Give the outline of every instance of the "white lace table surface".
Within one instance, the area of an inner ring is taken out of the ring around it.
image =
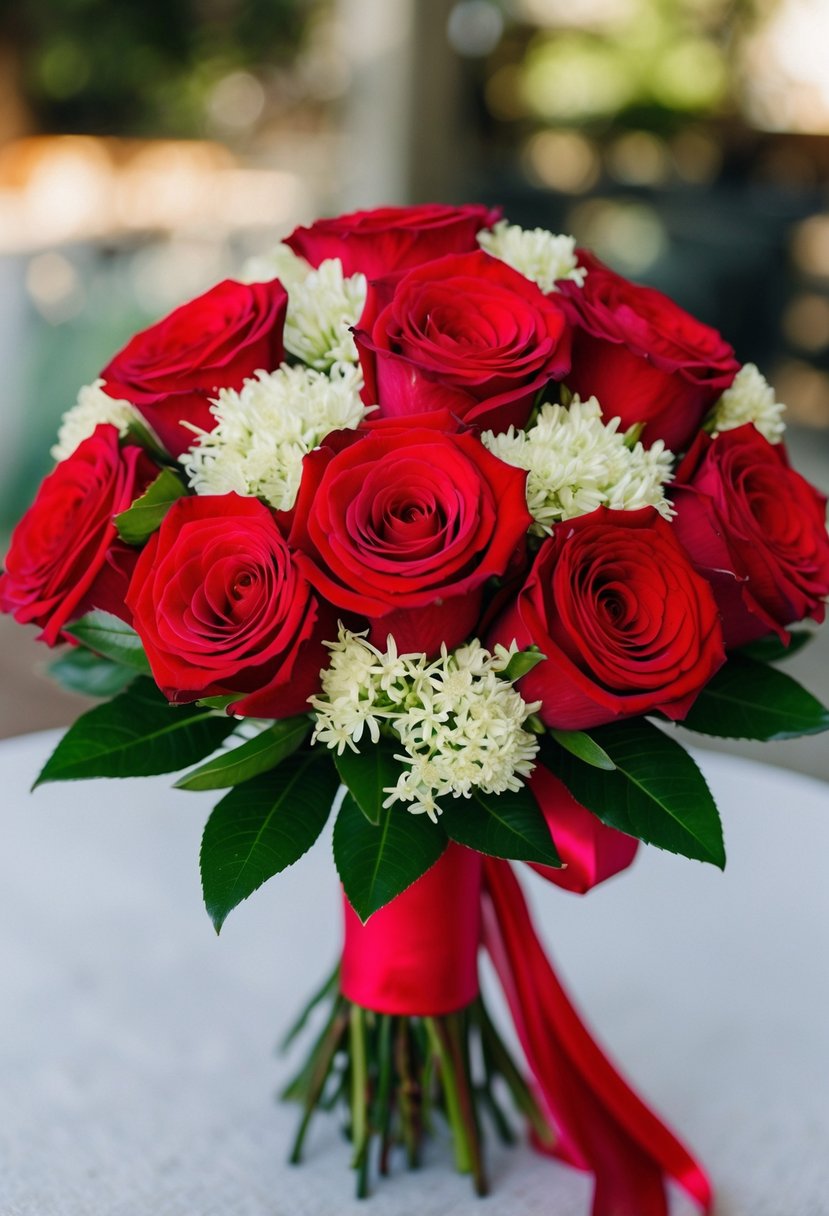
[[[289,1064],[273,1053],[278,1034],[337,955],[340,896],[326,841],[232,914],[218,940],[200,902],[197,847],[211,797],[169,790],[169,779],[51,785],[27,793],[56,736],[42,733],[0,743],[0,1216],[487,1216],[588,1216],[590,1186],[584,1175],[520,1149],[489,1149],[493,1197],[479,1202],[452,1169],[446,1143],[435,1142],[417,1174],[399,1168],[365,1203],[354,1200],[347,1148],[334,1117],[317,1118],[302,1168],[284,1161],[297,1113],[272,1097]],[[581,899],[528,875],[526,885],[551,955],[588,1021],[634,1083],[704,1161],[717,1188],[717,1216],[829,1216],[829,787],[789,772],[704,752],[699,758],[723,811],[730,864],[724,873],[653,850],[642,850],[632,871]],[[682,1216],[693,1209],[680,1200],[674,1210]]]

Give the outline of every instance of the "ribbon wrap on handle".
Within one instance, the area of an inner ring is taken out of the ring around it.
[[[436,1016],[465,1008],[479,993],[477,961],[481,932],[482,855],[451,842],[439,860],[417,881],[363,924],[344,896],[345,931],[340,984],[342,993],[355,1003],[379,1013]]]
[[[592,1216],[668,1216],[667,1179],[679,1184],[708,1214],[712,1201],[709,1181],[691,1155],[626,1083],[590,1035],[560,983],[535,931],[524,895],[510,864],[451,844],[438,862],[416,883],[363,924],[345,899],[345,935],[340,986],[345,997],[374,1012],[433,1017],[463,1008],[478,996],[477,953],[481,943],[491,958],[506,997],[542,1105],[557,1136],[555,1155],[595,1175]]]

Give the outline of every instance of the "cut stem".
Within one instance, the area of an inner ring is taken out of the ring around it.
[[[326,1033],[320,1042],[317,1054],[313,1057],[309,1083],[305,1099],[303,1113],[289,1158],[290,1164],[300,1164],[305,1137],[312,1117],[318,1105],[336,1054],[348,1023],[348,1014],[342,1002],[337,1002]]]
[[[470,1173],[472,1169],[472,1155],[467,1128],[462,1113],[457,1074],[444,1018],[427,1017],[424,1020],[433,1050],[437,1058],[440,1071],[440,1079],[445,1099],[447,1116],[452,1132],[456,1166],[460,1173]]]
[[[464,1012],[448,1015],[445,1019],[449,1049],[452,1057],[457,1087],[460,1115],[463,1122],[469,1152],[470,1166],[476,1192],[480,1197],[489,1193],[484,1169],[480,1138],[480,1129],[475,1104],[468,1045],[468,1020]]]
[[[550,1147],[555,1139],[539,1103],[490,1018],[480,998],[464,1011],[432,1017],[373,1013],[349,1001],[335,990],[336,976],[330,976],[304,1011],[293,1031],[307,1024],[308,1011],[326,1000],[332,1001],[328,1019],[317,1037],[307,1061],[284,1093],[301,1101],[304,1109],[289,1160],[299,1163],[313,1111],[341,1104],[347,1106],[358,1199],[369,1195],[373,1141],[379,1139],[378,1168],[380,1175],[388,1174],[395,1145],[403,1145],[410,1169],[419,1166],[424,1132],[428,1129],[430,1112],[437,1106],[449,1125],[457,1170],[470,1174],[477,1194],[487,1194],[481,1131],[484,1113],[504,1142],[511,1143],[515,1138],[510,1122],[497,1099],[496,1088],[505,1084],[515,1107],[526,1117],[540,1141]],[[473,1075],[471,1046],[473,1038],[480,1043],[480,1077]]]
[[[480,1028],[484,1050],[488,1052],[494,1070],[502,1076],[508,1087],[513,1101],[518,1109],[527,1119],[540,1142],[547,1148],[552,1148],[555,1143],[555,1135],[535,1096],[518,1068],[490,1018],[481,1000],[475,1002],[475,1016]]]
[[[369,1196],[369,1163],[372,1129],[369,1117],[369,1064],[367,1044],[367,1023],[373,1016],[359,1006],[351,1004],[349,1018],[349,1041],[351,1060],[351,1133],[354,1150],[352,1164],[357,1172],[356,1195],[359,1200]]]
[[[421,1091],[412,1056],[412,1039],[409,1032],[408,1019],[401,1017],[398,1023],[395,1046],[395,1059],[398,1076],[398,1105],[400,1111],[402,1134],[407,1156],[407,1162],[410,1169],[418,1169],[420,1162],[420,1148],[422,1133],[422,1124],[420,1116]]]
[[[378,1053],[378,1080],[373,1119],[374,1124],[381,1136],[379,1171],[382,1176],[388,1174],[391,1143],[391,1123],[393,1107],[392,1085],[393,1077],[393,1058],[392,1039],[394,1019],[389,1015],[381,1015],[379,1019],[379,1028],[377,1041]]]

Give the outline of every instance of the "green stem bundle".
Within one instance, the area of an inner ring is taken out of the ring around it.
[[[488,1189],[484,1161],[482,1127],[487,1121],[504,1144],[514,1144],[517,1134],[503,1102],[503,1091],[508,1092],[513,1110],[524,1117],[544,1144],[552,1143],[552,1132],[533,1094],[494,1025],[480,997],[466,1009],[446,1015],[427,1017],[373,1013],[347,1000],[339,992],[336,971],[315,995],[286,1040],[291,1043],[319,1008],[326,1008],[322,1027],[298,1073],[282,1092],[282,1098],[301,1102],[302,1114],[289,1160],[295,1164],[301,1161],[307,1131],[315,1111],[343,1108],[345,1128],[353,1147],[352,1164],[357,1176],[356,1191],[358,1198],[368,1197],[373,1167],[380,1177],[389,1174],[398,1148],[411,1170],[420,1166],[423,1138],[434,1129],[434,1115],[442,1119],[451,1134],[457,1170],[470,1175],[476,1194],[484,1196]]]

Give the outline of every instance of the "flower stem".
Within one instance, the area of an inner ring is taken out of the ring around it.
[[[502,1076],[508,1087],[513,1101],[518,1109],[527,1119],[542,1145],[549,1148],[555,1144],[555,1136],[533,1093],[515,1063],[489,1016],[481,1000],[475,1001],[474,1014],[480,1028],[484,1049],[487,1053],[494,1069]]]
[[[351,1135],[354,1146],[353,1167],[359,1169],[361,1162],[367,1154],[369,1131],[367,1104],[368,1076],[366,1037],[366,1011],[352,1003],[349,1014],[349,1036],[351,1075]],[[358,1179],[358,1197],[360,1197],[360,1184]]]
[[[452,1132],[456,1166],[460,1173],[470,1173],[472,1169],[472,1157],[467,1127],[462,1114],[456,1066],[452,1053],[449,1037],[444,1018],[427,1017],[424,1020],[433,1050],[437,1058],[440,1070],[440,1078],[446,1105],[446,1113]]]
[[[326,1042],[332,1027],[338,1017],[347,1007],[339,997],[333,1004],[328,1018],[318,1036],[306,1060],[298,1072],[286,1085],[280,1093],[280,1097],[284,1100],[295,1100],[304,1101],[314,1076],[317,1062]]]
[[[480,1138],[480,1131],[474,1099],[474,1093],[468,1047],[468,1020],[464,1011],[446,1016],[447,1037],[455,1071],[460,1114],[464,1126],[470,1158],[470,1167],[477,1195],[482,1196],[488,1194],[488,1186],[484,1169]]]
[[[398,1098],[404,1144],[406,1148],[407,1160],[410,1169],[418,1169],[420,1162],[420,1145],[422,1133],[422,1124],[420,1118],[421,1091],[412,1057],[412,1045],[408,1024],[408,1019],[401,1017],[397,1029],[395,1048],[395,1061],[399,1079]]]
[[[391,1145],[392,1089],[393,1062],[392,1039],[394,1020],[390,1015],[381,1015],[379,1019],[379,1029],[377,1041],[378,1055],[378,1081],[373,1121],[381,1136],[381,1145],[379,1171],[381,1175],[387,1175],[389,1171],[389,1157]]]
[[[312,1057],[313,1066],[310,1071],[309,1081],[305,1097],[303,1113],[289,1158],[290,1164],[299,1164],[305,1137],[313,1114],[318,1105],[335,1056],[348,1024],[348,1014],[342,1001],[338,1001],[326,1030],[319,1043],[317,1052]]]
[[[551,1146],[555,1141],[547,1119],[480,999],[461,1012],[430,1017],[373,1013],[351,1002],[334,989],[335,977],[330,977],[316,995],[309,1008],[330,999],[330,1013],[315,1041],[308,1059],[286,1088],[285,1095],[299,1100],[304,1108],[290,1156],[291,1163],[299,1163],[312,1114],[318,1109],[330,1110],[339,1105],[347,1106],[358,1199],[368,1196],[374,1139],[379,1139],[379,1174],[388,1174],[395,1145],[403,1146],[410,1169],[419,1166],[423,1138],[430,1125],[430,1113],[436,1106],[445,1117],[451,1132],[457,1170],[470,1174],[477,1194],[487,1194],[480,1121],[485,1112],[504,1142],[514,1142],[514,1132],[496,1094],[497,1087],[505,1085],[517,1110],[526,1116],[541,1142]],[[471,1048],[473,1039],[480,1043],[479,1062],[473,1072]],[[299,1020],[307,1025],[308,1009]]]

